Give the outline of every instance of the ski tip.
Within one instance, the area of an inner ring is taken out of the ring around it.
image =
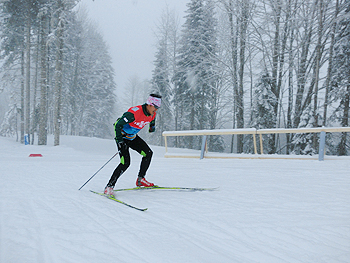
[[[113,195],[107,195],[103,193],[94,191],[92,190],[89,191],[91,192],[101,196],[105,197],[111,200],[119,203],[134,209],[141,211],[145,211],[149,208],[140,208],[129,204],[123,201],[118,199]]]

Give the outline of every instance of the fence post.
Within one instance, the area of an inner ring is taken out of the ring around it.
[[[259,134],[260,140],[260,153],[263,154],[263,145],[262,134]]]
[[[256,138],[256,134],[252,134],[253,136],[254,151],[254,154],[257,154],[257,149]]]
[[[201,150],[200,159],[203,159],[204,157],[205,148],[206,144],[206,137],[208,136],[204,135],[203,135],[202,139],[202,143]]]
[[[167,154],[167,136],[164,136],[165,147],[165,151]]]
[[[326,133],[325,131],[321,131],[320,134],[319,152],[319,156],[318,160],[321,161],[325,160],[324,159],[325,147],[325,143]]]

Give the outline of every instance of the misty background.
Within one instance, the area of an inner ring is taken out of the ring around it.
[[[151,143],[158,145],[163,145],[161,133],[166,130],[189,130],[234,128],[292,128],[330,126],[349,127],[350,74],[349,70],[350,44],[350,2],[343,0],[257,0],[191,0],[185,1],[57,0],[16,0],[0,2],[1,44],[0,77],[0,136],[15,136],[19,142],[46,145],[48,136],[54,135],[54,145],[59,145],[60,134],[66,135],[113,138],[112,123],[131,106],[144,103],[150,91],[160,93],[163,97],[163,105],[157,116],[157,133],[151,136],[144,131],[141,136]],[[288,134],[283,136],[273,135],[264,135],[264,150],[269,153],[298,154],[314,154],[318,152],[318,137],[314,134]],[[233,136],[210,136],[208,143],[209,150],[223,152],[253,153],[252,136],[237,135]],[[349,155],[349,139],[347,133],[327,135],[327,154]],[[201,137],[175,138],[169,142],[171,146],[198,149],[201,143]]]
[[[85,10],[88,14],[88,17],[96,24],[101,31],[106,42],[112,59],[112,64],[115,71],[115,78],[117,90],[121,89],[127,84],[130,77],[137,76],[141,81],[150,79],[152,75],[152,71],[154,67],[153,63],[155,59],[157,41],[156,37],[162,14],[168,10],[175,13],[179,20],[183,20],[184,13],[186,9],[187,0],[132,0],[128,1],[120,0],[81,0],[76,8]]]

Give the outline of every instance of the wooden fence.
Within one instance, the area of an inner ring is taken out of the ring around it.
[[[318,158],[320,161],[324,160],[325,146],[325,137],[327,132],[350,132],[350,127],[319,127],[317,128],[307,128],[285,129],[257,129],[253,128],[245,129],[227,129],[205,130],[172,131],[167,131],[163,132],[163,136],[165,141],[166,157],[195,157],[192,155],[188,155],[184,154],[178,155],[174,155],[168,154],[167,137],[180,136],[202,136],[202,145],[200,154],[199,158],[206,158],[205,153],[207,150],[206,144],[207,136],[212,135],[226,135],[251,134],[253,137],[254,150],[254,154],[249,156],[244,157],[244,156],[233,155],[230,157],[225,155],[225,158],[269,158],[268,154],[263,156],[263,134],[267,134],[306,133],[320,133],[319,152]],[[257,149],[257,144],[256,135],[259,135],[260,147],[260,154],[258,154]],[[277,158],[274,155],[273,158]],[[299,156],[294,156],[297,158]]]

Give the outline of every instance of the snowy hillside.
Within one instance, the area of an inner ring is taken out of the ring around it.
[[[147,176],[148,180],[162,186],[207,187],[219,187],[217,191],[195,192],[160,190],[118,192],[117,198],[139,207],[148,207],[148,211],[140,212],[89,192],[90,189],[102,191],[120,158],[115,158],[79,192],[78,188],[114,154],[116,149],[113,140],[61,136],[61,146],[25,146],[15,142],[13,138],[0,138],[0,263],[55,263],[70,262],[74,263],[139,262],[155,263],[176,262],[243,262],[252,263],[257,262],[278,263],[282,262],[321,263],[350,262],[350,159],[328,160],[321,162],[314,160],[268,160],[172,159],[164,158],[164,147],[152,147],[155,153]],[[141,157],[133,153],[131,166],[118,182],[116,188],[134,187]],[[33,153],[40,153],[44,157],[27,157]]]

